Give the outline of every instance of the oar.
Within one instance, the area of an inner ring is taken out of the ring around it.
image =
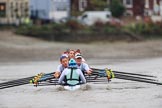
[[[130,77],[132,78],[120,75],[116,75],[115,78],[127,80],[133,81],[142,82],[153,84],[162,85],[162,83],[153,81],[145,80],[134,78]]]
[[[0,89],[8,88],[22,85],[27,84],[29,84],[29,80],[32,80],[30,79],[25,79],[27,80],[23,80],[15,82],[11,84],[10,82],[10,84],[2,85],[1,84]],[[41,80],[44,81],[49,80],[53,78],[48,79],[50,78],[47,79],[45,80]],[[40,82],[39,80],[38,84]]]
[[[0,86],[0,89],[8,88],[18,86],[26,84],[29,84],[29,82],[25,81],[23,82],[18,82],[12,83],[14,84]]]
[[[150,75],[139,74],[135,73],[131,73],[118,71],[112,71],[115,73],[127,74],[132,75],[141,76],[148,77],[152,77],[156,78],[156,76]],[[90,68],[93,70],[104,71],[106,70],[104,69]]]
[[[141,79],[146,80],[153,81],[157,81],[157,80],[143,77],[139,76],[141,77],[137,76],[134,76],[125,74],[113,73],[116,75],[114,76],[119,75],[120,75],[128,77]],[[93,71],[94,76],[95,75],[99,75],[100,77],[100,75],[103,76],[107,76],[106,72],[102,73],[99,71]],[[101,74],[102,74],[103,75],[101,75]]]
[[[5,82],[1,83],[0,82],[0,86],[13,84],[13,83],[26,80],[27,81],[28,79],[28,83],[30,79],[34,78],[34,76],[31,77],[28,77],[15,80]]]
[[[28,84],[30,79],[32,78],[28,78],[26,79],[17,81],[10,83],[1,84],[0,87],[0,88],[9,86],[10,87],[12,85],[16,85],[17,87],[18,84],[23,85],[24,84]]]
[[[159,82],[156,82],[156,80],[153,80],[154,79],[142,78],[143,77],[131,76],[131,75],[125,75],[125,74],[117,74],[117,73],[115,73],[115,78],[118,78],[118,79],[131,80],[131,81],[145,82],[145,83],[150,83],[150,84],[157,84],[157,85],[162,85],[162,83]],[[107,75],[106,74],[104,74],[104,76],[103,76],[103,74],[102,75],[98,73],[93,73],[97,75],[98,74],[100,76],[101,75],[101,77],[107,77]],[[98,72],[98,71],[97,71]],[[106,72],[105,73],[106,73]]]
[[[36,86],[40,86],[53,85],[60,85],[58,83],[58,79],[54,79],[53,76],[54,75],[50,76],[49,75],[46,79],[45,77],[40,79],[37,84],[33,85],[35,86],[38,87]],[[90,82],[107,82],[107,80],[102,77],[99,78],[99,76],[96,80],[96,74],[95,76],[93,75],[85,75],[87,83]]]
[[[40,86],[53,85],[60,85],[58,83],[58,79],[52,79],[52,80],[41,82],[37,82],[39,83],[33,86],[37,86],[35,87]]]
[[[51,76],[45,77],[39,79],[38,82],[42,82],[47,80],[54,79],[54,76],[52,74]]]
[[[35,76],[31,76],[33,77],[28,77],[15,80],[9,81],[8,82],[0,83],[0,89],[8,88],[21,85],[28,84],[29,84],[29,81],[33,79]],[[51,73],[44,74],[43,78],[44,77],[54,74],[53,73],[55,72],[51,72]]]
[[[45,83],[41,84],[40,84],[35,87],[42,86],[50,86],[53,85],[51,86],[58,85],[60,84],[56,83],[50,83],[44,84]]]
[[[54,82],[48,82],[38,83],[38,85],[36,85],[36,87],[43,86],[58,85],[61,85],[57,83],[59,82],[58,81]],[[98,80],[97,78],[97,80],[91,79],[87,79],[87,83],[94,83],[99,84],[100,83],[107,82],[107,80],[106,79],[102,79]],[[35,86],[35,85],[34,84],[34,86]]]

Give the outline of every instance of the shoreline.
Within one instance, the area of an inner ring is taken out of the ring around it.
[[[99,60],[110,60],[112,61],[119,60],[123,61],[129,59],[138,59],[153,58],[162,57],[162,40],[149,40],[138,42],[125,42],[121,41],[113,42],[96,42],[84,44],[82,43],[77,43],[79,44],[73,43],[53,42],[46,41],[29,37],[21,36],[11,33],[13,32],[7,31],[0,31],[0,64],[7,63],[31,62],[44,61],[59,61],[59,57],[61,53],[67,49],[80,49],[84,58],[88,61]]]

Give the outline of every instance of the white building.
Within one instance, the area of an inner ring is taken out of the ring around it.
[[[30,14],[31,18],[38,18],[44,20],[54,20],[56,21],[62,18],[67,17],[69,16],[70,8],[70,0],[30,0],[30,5],[29,3],[30,9]]]

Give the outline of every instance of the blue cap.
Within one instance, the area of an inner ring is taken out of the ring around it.
[[[73,58],[71,59],[70,59],[69,63],[69,67],[72,68],[77,68],[77,63],[76,62]]]
[[[60,61],[65,58],[68,58],[68,55],[66,54],[62,54],[60,57]]]

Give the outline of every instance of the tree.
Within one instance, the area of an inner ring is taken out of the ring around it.
[[[123,4],[118,0],[111,0],[110,9],[111,13],[112,11],[112,16],[117,17],[118,18],[122,16],[125,11],[125,8]]]

